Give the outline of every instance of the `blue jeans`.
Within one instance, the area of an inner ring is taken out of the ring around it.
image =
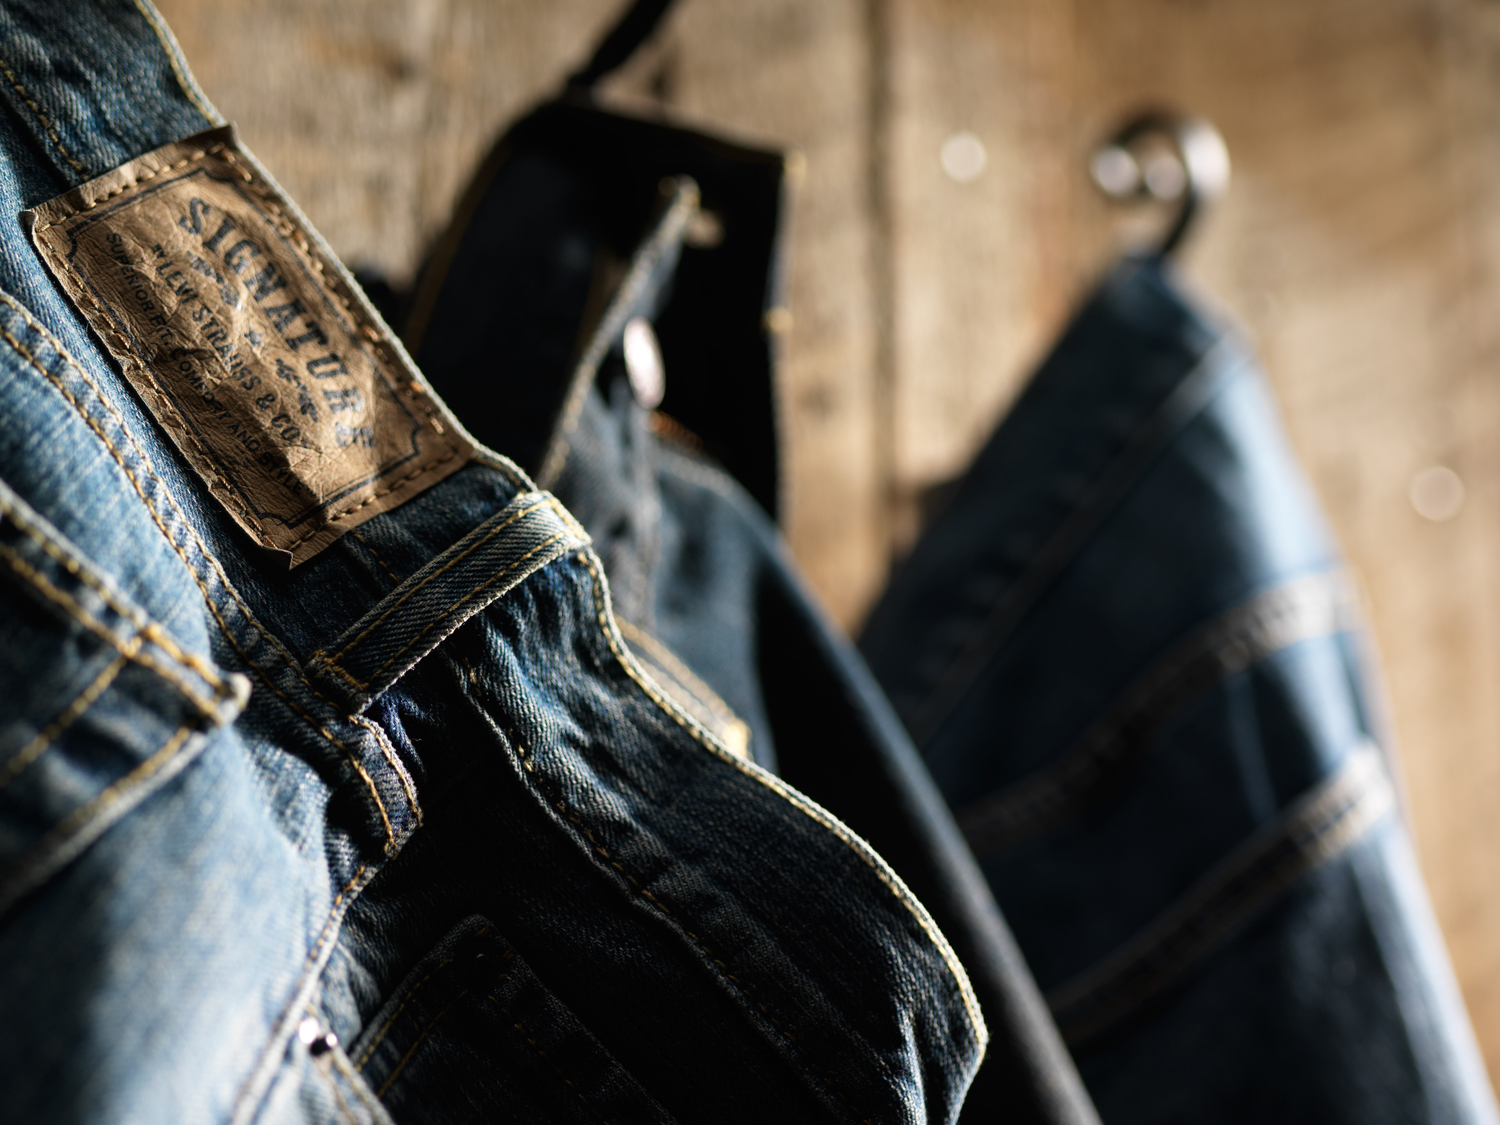
[[[1084,307],[894,579],[868,622],[861,644],[976,851],[1105,1121],[1495,1122],[1496,1108],[1393,798],[1377,704],[1368,685],[1354,594],[1333,542],[1280,431],[1264,381],[1244,347],[1186,299],[1161,260],[1125,260]]]
[[[615,622],[601,564],[576,520],[509,462],[490,452],[294,568],[255,547],[206,487],[38,260],[17,215],[142,153],[216,123],[146,1],[32,2],[0,6],[0,404],[0,1008],[0,1084],[8,1113],[21,1120],[280,1121],[951,1121],[982,1056],[987,1034],[965,972],[925,908],[865,842],[802,794],[739,755],[673,699],[631,653]]]
[[[963,1119],[1085,1123],[1097,1119],[1013,940],[931,779],[863,663],[808,597],[765,508],[774,505],[774,432],[771,427],[771,349],[763,321],[773,298],[781,158],[673,127],[609,113],[574,95],[546,105],[512,126],[486,161],[418,290],[408,335],[423,369],[463,420],[489,445],[517,451],[589,530],[605,567],[627,643],[684,705],[869,839],[930,910],[967,969],[993,1032],[988,1054],[964,1106]],[[638,402],[622,353],[620,331],[633,316],[656,323],[665,357],[665,416]],[[703,207],[723,229],[722,242],[683,245],[699,191]],[[589,295],[594,279],[616,261],[623,280],[605,308]],[[660,198],[658,184],[678,185]]]

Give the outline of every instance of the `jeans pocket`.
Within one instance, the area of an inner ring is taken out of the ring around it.
[[[4,484],[0,482],[0,685],[0,845],[0,915],[71,862],[118,820],[194,760],[216,729],[237,716],[248,696],[249,682],[186,650]]]
[[[348,1053],[354,1065],[393,1116],[404,1123],[492,1122],[498,1120],[597,1123],[667,1123],[674,1120],[547,988],[488,920],[475,914],[457,926],[409,974]]]

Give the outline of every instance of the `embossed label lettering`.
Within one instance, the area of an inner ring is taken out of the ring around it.
[[[371,516],[395,507],[462,466],[473,448],[382,325],[298,221],[295,212],[244,156],[228,126],[159,148],[24,215],[43,260],[123,368],[128,379],[219,502],[257,542],[301,563]]]

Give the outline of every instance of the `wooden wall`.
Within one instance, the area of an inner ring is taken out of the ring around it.
[[[620,102],[657,105],[735,136],[793,147],[805,155],[792,228],[783,394],[791,545],[837,618],[853,627],[916,526],[917,498],[962,467],[1132,224],[1092,191],[1085,172],[1088,149],[1125,112],[1152,103],[1208,115],[1226,135],[1235,167],[1230,199],[1200,227],[1184,259],[1191,274],[1247,327],[1269,368],[1292,436],[1366,588],[1385,665],[1423,867],[1493,1074],[1500,1074],[1500,543],[1500,5],[1474,0],[683,0],[660,37],[610,88]],[[506,120],[551,92],[617,10],[613,0],[158,0],[207,91],[348,261],[407,278],[477,157]],[[1414,475],[1433,464],[1456,470],[1467,491],[1463,509],[1443,523],[1422,518],[1408,496]],[[989,163],[971,183],[952,180],[938,162],[944,140],[965,131],[982,140]]]

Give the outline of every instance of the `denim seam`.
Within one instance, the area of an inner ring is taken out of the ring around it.
[[[474,587],[439,613],[415,636],[410,639],[369,676],[367,681],[360,681],[338,664],[326,659],[321,662],[323,667],[339,676],[358,692],[366,692],[395,663],[436,628],[450,620],[454,611],[483,592],[506,579],[535,555],[560,540],[569,536],[572,532],[564,531],[556,534],[534,547],[503,570],[492,575],[484,582]],[[338,655],[343,656],[399,607],[399,602],[343,648]],[[418,586],[408,593],[403,602],[422,587]],[[435,578],[449,567],[445,567],[430,577]],[[524,515],[543,505],[537,505],[521,515]]]
[[[826,810],[759,765],[733,753],[674,702],[661,693],[628,650],[617,630],[601,570],[590,550],[578,555],[593,579],[597,619],[608,645],[625,672],[653,701],[716,757],[763,785],[832,834],[854,853],[907,911],[941,956],[959,989],[982,1058],[990,1035],[966,971],[928,912],[891,867],[867,843]]]
[[[363,630],[337,652],[325,657],[320,650],[313,655],[314,660],[322,659],[329,667],[339,672],[353,685],[362,690],[368,685],[357,682],[336,664],[366,637],[396,612],[420,590],[474,553],[500,533],[542,506],[558,507],[557,502],[549,496],[544,496],[531,505],[490,529],[489,533],[449,559],[446,563],[403,594]],[[375,674],[374,678],[390,664],[389,660]],[[477,588],[465,595],[465,600],[476,592]]]
[[[569,537],[570,533],[565,531],[550,537],[534,547],[510,565],[467,593],[444,609],[439,617],[430,622],[421,632],[411,639],[372,674],[370,683],[377,680],[398,660],[462,606],[495,585],[502,582],[523,566],[533,557],[561,539]],[[360,690],[367,690],[369,685],[363,683]]]
[[[1206,349],[1171,391],[1118,443],[1118,450],[1090,482],[1085,497],[1066,507],[1066,513],[1016,573],[987,615],[977,625],[906,724],[918,746],[923,746],[952,712],[989,659],[1072,560],[1098,522],[1115,509],[1128,490],[1183,429],[1199,416],[1238,368],[1213,362],[1230,349],[1227,337]]]
[[[833,1085],[823,1067],[814,1062],[797,1040],[765,1004],[755,998],[746,986],[685,922],[654,894],[639,883],[605,848],[560,795],[550,791],[550,782],[544,781],[532,761],[532,756],[519,739],[512,738],[521,765],[531,776],[540,794],[556,811],[574,825],[597,854],[628,883],[632,891],[646,901],[669,920],[698,947],[748,1002],[754,1005],[819,1078],[828,1091],[865,1125],[872,1125],[842,1092]]]
[[[352,528],[347,534],[361,544],[380,568],[392,580],[393,588],[399,586],[403,580],[396,575],[381,556],[357,528]]]
[[[356,886],[368,874],[372,879],[375,871],[370,864],[361,864],[333,900],[323,927],[315,943],[305,958],[294,989],[294,1000],[284,1008],[277,1022],[279,1026],[272,1034],[257,1063],[242,1085],[231,1119],[234,1125],[244,1125],[252,1108],[248,1100],[257,1085],[263,1085],[263,1077],[268,1069],[278,1065],[279,1057],[284,1057],[286,1048],[282,1042],[296,1033],[297,996],[305,990],[310,974],[317,965],[332,933],[342,920],[357,891]]]
[[[957,811],[957,818],[966,840],[979,856],[989,855],[1062,825],[1088,805],[1124,765],[1145,748],[1170,717],[1229,676],[1253,666],[1295,643],[1347,631],[1355,626],[1352,591],[1342,571],[1328,571],[1295,579],[1262,593],[1184,634],[1111,700],[1100,718],[1064,747],[1055,760]]]
[[[377,1098],[382,1098],[413,1058],[418,1048],[442,1019],[465,997],[469,994],[470,989],[466,988],[451,1000],[426,1026],[404,1055],[376,1093]]]
[[[337,1070],[346,1080],[351,1091],[369,1110],[374,1120],[378,1122],[382,1116],[389,1116],[379,1104],[378,1100],[372,1100],[373,1092],[353,1068],[342,1047],[335,1045],[329,1055],[331,1069]],[[337,1091],[337,1084],[330,1079],[330,1085]]]
[[[0,516],[6,517],[50,557],[81,583],[93,590],[108,607],[136,627],[136,636],[154,644],[181,666],[194,672],[214,690],[216,699],[222,699],[227,683],[214,666],[199,656],[184,651],[159,624],[151,620],[143,613],[123,603],[109,588],[75,557],[52,541],[11,505],[0,499]],[[87,627],[103,636],[118,649],[115,631],[87,611],[69,594],[55,585],[10,547],[0,549],[11,562],[12,568],[40,589],[45,585],[48,597],[62,604]],[[173,678],[173,674],[161,669],[154,658],[150,658],[152,668],[167,678]]]
[[[1255,914],[1300,875],[1322,865],[1346,851],[1390,809],[1393,798],[1374,747],[1366,746],[1336,775],[1303,796],[1270,828],[1245,841],[1133,938],[1099,962],[1046,993],[1046,999],[1068,1042],[1076,1043],[1113,1024],[1190,971],[1233,928]],[[1069,1018],[1068,1009],[1083,1010]],[[1207,900],[1195,910],[1194,900]],[[1090,1001],[1098,1007],[1090,1014]]]
[[[86,629],[106,642],[122,656],[147,668],[161,679],[177,688],[197,710],[206,716],[212,715],[215,705],[233,693],[222,680],[217,686],[214,703],[205,703],[187,681],[142,650],[142,639],[152,639],[144,628],[130,638],[122,638],[111,628],[86,611],[67,592],[60,589],[9,547],[0,545],[0,558],[45,597],[56,604]]]
[[[183,723],[163,746],[132,771],[103,790],[83,806],[71,813],[42,839],[46,840],[56,833],[68,834],[85,824],[98,812],[114,803],[123,792],[135,787],[158,772],[168,759],[177,753],[195,728],[193,723]]]
[[[87,825],[120,799],[149,780],[176,757],[195,729],[190,721],[180,726],[159,749],[128,773],[108,786],[45,832],[27,852],[7,868],[5,874],[24,870],[77,836]],[[0,915],[7,911],[20,893],[7,884],[14,880],[0,880]]]
[[[134,0],[135,6],[152,30],[163,49],[178,84],[189,101],[212,126],[222,124],[222,119],[213,109],[193,78],[174,36],[154,8],[142,0]]]
[[[491,995],[486,997],[493,1004],[512,1022],[514,1028],[526,1041],[538,1057],[544,1061],[569,1088],[591,1115],[605,1125],[611,1125],[608,1121],[578,1088],[557,1063],[545,1051],[518,1018],[506,1007]]]
[[[385,759],[397,776],[410,804],[417,827],[421,827],[425,818],[418,800],[414,780],[396,752],[383,728],[363,715],[349,715],[349,720],[369,731]]]
[[[323,1074],[322,1076],[333,1096],[339,1110],[348,1125],[360,1125],[359,1120],[351,1109],[339,1088],[338,1082],[330,1074]]]
[[[376,786],[353,750],[278,686],[268,671],[249,656],[223,615],[202,574],[170,532],[159,509],[148,496],[127,460],[84,405],[23,345],[7,331],[0,328],[0,336],[8,342],[70,403],[119,465],[155,523],[200,590],[205,603],[226,640],[237,655],[294,714],[341,751],[364,782],[386,825],[388,854],[396,847],[389,817]],[[160,478],[152,470],[147,457],[117,410],[83,368],[27,310],[2,291],[0,302],[20,315],[95,394],[106,411],[112,415],[132,449],[142,473],[162,488],[165,499],[221,586],[243,616],[249,629],[281,654],[296,677],[311,694],[333,710],[337,709],[309,680],[298,661],[275,636],[261,626]]]
[[[60,154],[73,169],[81,174],[85,172],[84,168],[67,150],[52,123],[9,68],[0,62],[0,69],[9,83],[30,109]]]
[[[663,670],[676,678],[692,697],[717,719],[726,722],[736,722],[741,721],[731,708],[684,664],[658,639],[651,634],[616,615],[616,623],[627,642],[632,642],[647,650],[650,658],[662,665]]]
[[[124,654],[118,654],[82,692],[41,731],[17,753],[0,764],[0,790],[4,789],[31,764],[35,761],[79,718],[84,714],[115,679],[129,661]]]
[[[94,591],[109,608],[136,626],[140,634],[159,647],[180,664],[194,671],[214,689],[223,689],[224,682],[217,669],[201,657],[183,650],[160,625],[150,619],[143,613],[125,604],[73,554],[65,550],[35,525],[32,519],[16,511],[11,504],[0,501],[0,515],[7,517],[48,555],[71,575]],[[4,330],[0,330],[9,342],[15,343]]]
[[[392,1027],[409,1005],[414,997],[432,977],[455,961],[456,957],[451,956],[436,965],[419,981],[410,988],[397,1008],[385,1022],[373,1039],[362,1052],[358,1060],[352,1060],[355,1066],[362,1070],[387,1036]],[[490,931],[487,927],[476,932],[479,936]]]

